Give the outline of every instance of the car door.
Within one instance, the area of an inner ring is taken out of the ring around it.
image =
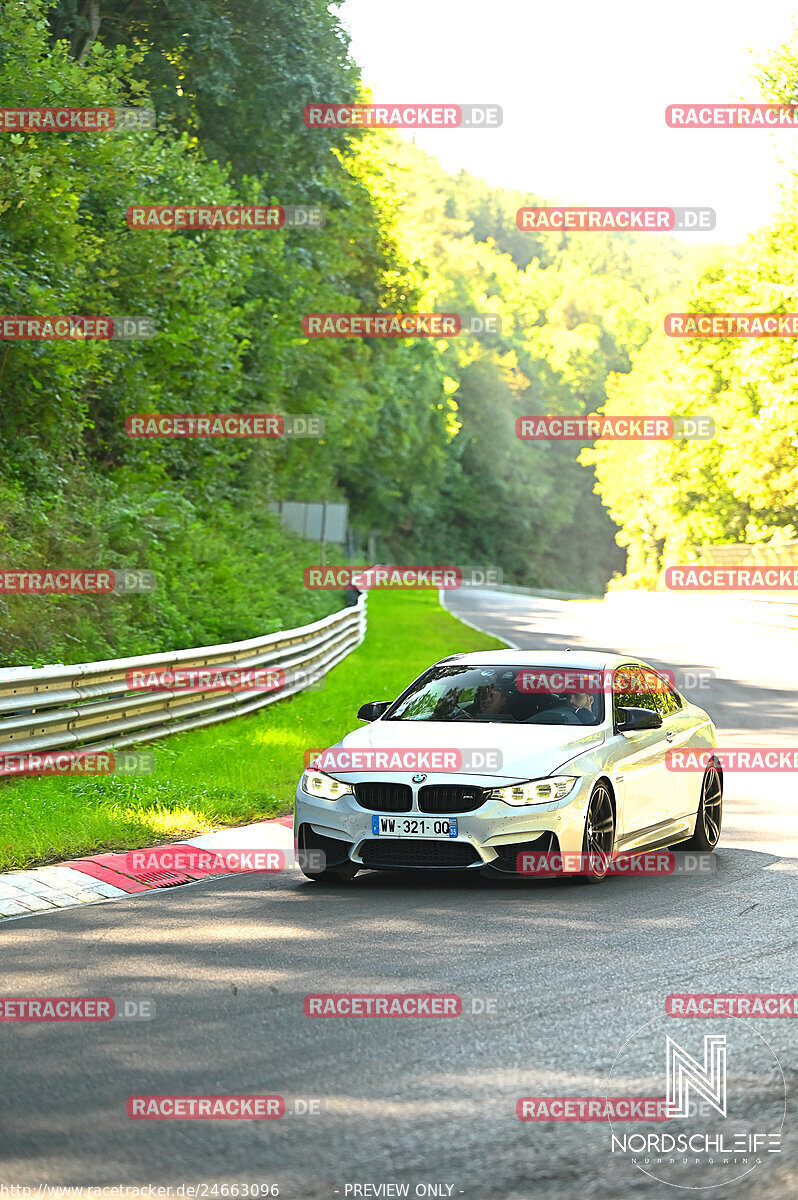
[[[663,730],[667,744],[665,766],[666,804],[671,816],[682,816],[696,812],[701,781],[694,772],[672,771],[668,769],[667,750],[682,748],[689,744],[695,727],[695,718],[691,715],[683,700],[662,675],[654,671],[645,673],[651,676],[657,708],[663,720]]]
[[[658,713],[657,688],[646,669],[639,664],[629,663],[616,668],[613,674],[613,734],[618,741],[615,754],[617,775],[621,793],[620,844],[666,821],[669,816],[669,781],[665,758],[669,744],[663,727],[625,733],[617,732],[619,717],[618,710],[623,707],[645,708]]]

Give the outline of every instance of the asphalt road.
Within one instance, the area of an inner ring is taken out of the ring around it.
[[[680,1194],[611,1151],[606,1121],[521,1123],[515,1101],[524,1095],[662,1095],[662,1054],[633,1056],[621,1047],[645,1022],[661,1022],[666,995],[685,992],[792,993],[795,989],[798,846],[795,775],[727,778],[726,828],[714,873],[710,876],[613,878],[594,888],[564,883],[363,873],[349,887],[319,888],[296,875],[227,877],[138,898],[11,921],[0,925],[3,995],[89,995],[155,1002],[155,1017],[144,1022],[0,1024],[0,1183],[21,1186],[159,1186],[204,1185],[211,1196],[234,1184],[277,1184],[281,1197],[329,1197],[422,1194],[472,1198],[673,1197]],[[794,689],[798,636],[679,606],[565,603],[471,591],[449,601],[452,610],[525,648],[587,646],[630,651],[663,666],[715,672],[699,695],[721,729],[720,743],[788,745],[798,729],[798,703]],[[715,1197],[794,1196],[798,1187],[798,1138],[795,1131],[797,1018],[673,1022],[674,1035],[698,1058],[704,1032],[729,1032],[729,1088],[750,1127],[771,1132],[778,1124],[782,1066],[789,1098],[781,1155],[767,1154],[753,1172],[710,1193]],[[126,1116],[127,1096],[163,1094],[270,1093],[324,1110],[270,1121],[135,1121]],[[453,992],[463,997],[463,1015],[453,1019],[311,1020],[303,1014],[303,996],[323,992]]]

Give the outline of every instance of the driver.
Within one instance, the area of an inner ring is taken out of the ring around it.
[[[503,691],[496,687],[495,681],[478,688],[473,708],[474,713],[491,715],[507,711],[507,698]]]
[[[584,724],[593,724],[596,720],[595,702],[596,698],[595,694],[583,692],[569,692],[567,695],[568,704],[575,712],[579,720]]]

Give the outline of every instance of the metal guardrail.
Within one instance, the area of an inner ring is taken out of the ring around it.
[[[240,642],[82,664],[8,669],[0,669],[0,755],[77,749],[112,750],[190,730],[248,713],[309,687],[315,675],[322,675],[364,641],[366,627],[366,594],[361,594],[356,604],[306,626]],[[211,667],[218,671],[269,667],[284,672],[284,686],[266,693],[228,686],[188,692],[175,688],[131,689],[127,676],[132,670],[160,671],[178,668],[184,669]]]

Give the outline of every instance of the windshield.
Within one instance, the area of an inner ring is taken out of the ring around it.
[[[387,711],[383,719],[390,721],[416,721],[575,725],[598,725],[604,720],[604,700],[601,687],[596,681],[602,673],[585,669],[541,666],[504,665],[500,667],[439,664],[424,674]]]

